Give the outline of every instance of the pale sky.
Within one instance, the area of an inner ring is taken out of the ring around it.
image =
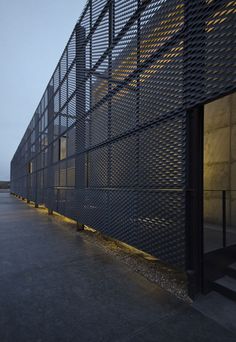
[[[26,129],[60,57],[72,31],[87,1],[88,0],[0,0],[0,117],[0,180],[9,180],[10,174],[10,162],[17,147]]]

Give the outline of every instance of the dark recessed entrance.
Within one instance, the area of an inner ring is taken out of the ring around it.
[[[215,281],[226,274],[229,266],[236,262],[236,93],[223,97],[204,106],[204,164],[203,168],[204,180],[203,184],[204,210],[203,230],[204,274],[204,290],[211,289]]]

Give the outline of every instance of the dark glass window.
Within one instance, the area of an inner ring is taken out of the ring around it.
[[[67,138],[66,136],[62,136],[59,140],[59,160],[61,160],[66,159],[67,155]]]
[[[31,162],[29,162],[28,167],[28,171],[31,175],[33,171],[33,163]]]

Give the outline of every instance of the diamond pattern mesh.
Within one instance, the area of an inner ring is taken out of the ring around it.
[[[236,1],[228,0],[90,0],[75,27],[64,51],[11,163],[11,191],[38,203],[43,203],[50,208],[154,255],[174,266],[186,270],[186,223],[187,213],[186,202],[188,155],[187,127],[186,122],[188,109],[234,91],[236,87]]]

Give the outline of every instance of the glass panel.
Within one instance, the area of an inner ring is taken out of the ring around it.
[[[62,136],[60,139],[60,160],[62,160],[66,158],[67,156],[67,138],[66,136]]]

